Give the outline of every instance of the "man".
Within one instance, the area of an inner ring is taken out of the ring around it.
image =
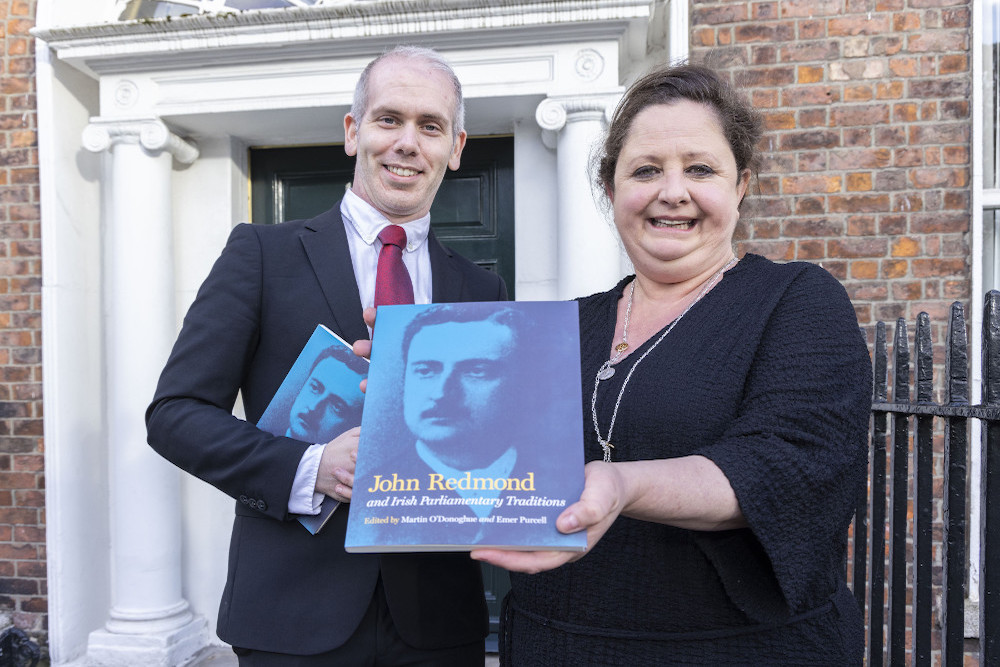
[[[311,368],[310,373],[293,401],[288,417],[288,426],[285,435],[307,443],[327,442],[344,432],[348,427],[360,424],[364,397],[360,389],[360,382],[366,374],[365,363],[345,347],[334,345],[323,350],[317,357]]]
[[[505,300],[503,281],[440,245],[429,230],[429,211],[446,169],[458,169],[465,140],[461,86],[450,67],[433,51],[404,46],[371,62],[359,79],[351,112],[345,117],[345,152],[357,157],[352,189],[337,206],[313,219],[270,226],[238,225],[191,307],[147,413],[148,442],[166,458],[237,499],[227,581],[219,611],[218,635],[233,646],[243,666],[356,664],[481,665],[487,622],[479,565],[458,554],[357,555],[343,552],[347,512],[338,510],[322,531],[312,536],[291,516],[317,513],[324,494],[344,502],[350,498],[359,429],[352,429],[325,443],[271,435],[253,427],[318,322],[350,342],[369,338],[361,312],[374,303],[380,242],[377,234],[395,224],[405,231],[406,250],[402,253],[416,303]],[[248,422],[240,422],[229,414],[241,390]]]

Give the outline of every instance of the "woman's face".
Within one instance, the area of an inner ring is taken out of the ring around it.
[[[739,174],[733,155],[714,110],[709,106],[687,100],[650,106],[636,115],[616,164],[613,192],[608,193],[613,205],[614,222],[636,270],[640,275],[669,282],[679,282],[716,269],[732,255],[732,239],[739,215],[738,206],[747,188],[749,169]]]

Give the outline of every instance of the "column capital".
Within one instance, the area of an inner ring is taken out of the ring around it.
[[[536,121],[543,131],[543,141],[548,148],[555,148],[557,135],[573,117],[585,116],[608,124],[622,95],[620,91],[613,93],[549,97],[542,101],[536,109],[535,116]]]
[[[93,118],[81,135],[84,148],[92,152],[101,152],[107,150],[116,143],[127,143],[138,144],[150,152],[168,151],[180,164],[191,164],[199,157],[198,148],[192,143],[173,133],[160,118],[152,118],[118,119]]]

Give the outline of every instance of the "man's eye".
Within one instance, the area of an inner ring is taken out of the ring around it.
[[[411,374],[421,378],[432,377],[435,373],[435,369],[431,366],[427,364],[416,364],[411,367]]]
[[[437,133],[442,131],[439,125],[429,124],[424,126],[424,131],[432,133]]]
[[[316,379],[310,380],[309,387],[310,391],[315,394],[318,394],[322,392],[324,388],[324,385]]]

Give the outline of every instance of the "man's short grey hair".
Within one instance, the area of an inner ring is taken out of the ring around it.
[[[359,123],[363,120],[369,104],[369,82],[371,73],[377,64],[389,58],[414,59],[419,59],[428,63],[432,70],[444,72],[452,81],[456,102],[456,106],[452,120],[452,132],[453,138],[457,138],[458,134],[464,130],[464,122],[465,110],[461,83],[449,63],[437,52],[429,48],[407,45],[400,45],[382,54],[370,62],[361,73],[355,89],[350,115]]]

